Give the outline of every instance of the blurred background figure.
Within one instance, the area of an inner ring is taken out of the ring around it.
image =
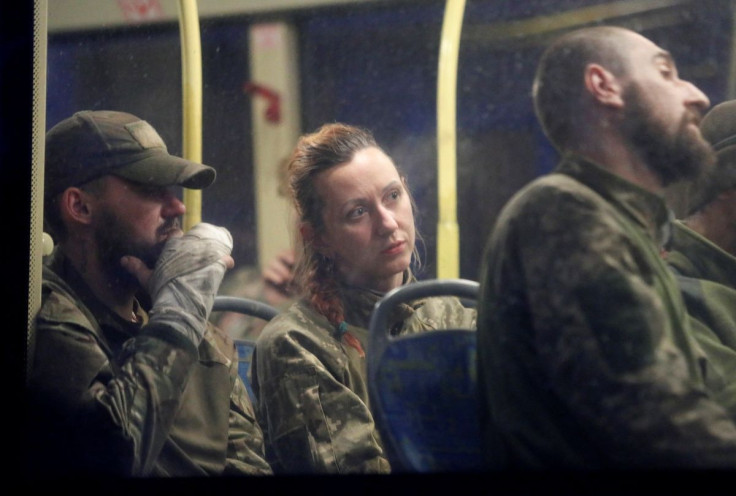
[[[234,270],[229,271],[220,287],[219,295],[247,298],[268,304],[280,311],[285,310],[295,299],[295,290],[293,286],[295,259],[295,252],[293,248],[287,246],[261,267],[248,265],[240,267],[236,266]],[[225,331],[234,339],[243,339],[255,341],[266,323],[263,319],[236,312],[212,312],[210,319],[214,324]],[[287,197],[288,193],[286,182],[288,159],[283,159],[280,164],[277,171],[279,178],[277,192],[278,196]],[[288,220],[293,223],[293,218]]]
[[[717,163],[694,181],[686,184],[684,203],[687,212],[684,218],[673,223],[672,237],[665,254],[666,260],[676,274],[692,321],[696,338],[708,357],[706,382],[718,401],[736,418],[736,99],[715,105],[704,117],[700,127],[703,137],[711,143],[717,155]]]
[[[294,301],[293,274],[295,259],[293,249],[288,248],[276,255],[262,270],[254,266],[245,266],[234,270],[226,275],[225,281],[221,284],[219,295],[242,297],[266,303],[280,311],[284,310]],[[237,312],[212,312],[211,321],[235,339],[256,340],[266,322],[262,319]]]

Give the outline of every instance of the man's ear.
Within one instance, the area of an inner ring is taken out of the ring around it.
[[[316,251],[323,255],[323,256],[330,257],[332,253],[328,245],[324,242],[311,223],[307,222],[302,222],[299,227],[299,231],[304,245],[312,245]]]
[[[611,106],[617,108],[623,107],[624,103],[622,95],[622,87],[620,81],[608,70],[598,64],[588,64],[585,69],[584,76],[585,87],[594,100],[605,106]]]
[[[82,224],[91,224],[91,208],[89,202],[89,196],[79,188],[75,187],[68,187],[60,196],[59,201],[60,209],[62,217],[68,222],[74,222]]]

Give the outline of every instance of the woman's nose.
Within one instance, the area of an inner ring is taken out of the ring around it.
[[[378,222],[378,230],[379,234],[384,235],[390,234],[394,232],[398,227],[398,223],[396,221],[395,216],[393,211],[387,208],[383,207],[379,207],[378,212],[379,219]]]

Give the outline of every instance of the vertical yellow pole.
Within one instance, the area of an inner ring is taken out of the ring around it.
[[[178,0],[181,43],[182,67],[183,125],[183,157],[189,160],[197,162],[202,162],[202,78],[201,45],[198,14],[196,0]],[[201,221],[201,211],[202,205],[201,190],[184,189],[183,201],[186,207],[186,213],[183,220],[183,228],[185,232]]]
[[[457,222],[456,159],[456,129],[457,71],[460,39],[465,5],[465,0],[447,0],[445,8],[439,54],[437,100],[438,146],[438,206],[439,210],[437,232],[437,278],[459,278],[459,230]]]

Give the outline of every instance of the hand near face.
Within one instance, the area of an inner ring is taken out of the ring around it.
[[[133,256],[125,256],[120,259],[121,266],[134,276],[139,282],[142,288],[148,288],[148,283],[153,272],[141,259]]]
[[[130,255],[121,257],[120,265],[124,268],[136,278],[142,288],[148,288],[150,279],[153,273],[153,269],[148,267],[144,261],[137,257]],[[174,237],[180,237],[184,234],[180,229],[178,232],[170,236]]]
[[[293,250],[287,248],[275,256],[263,269],[261,274],[264,284],[263,295],[265,302],[273,306],[278,306],[292,298],[294,294],[293,281],[293,270],[295,262],[295,256]]]
[[[286,293],[290,292],[289,287],[292,283],[295,258],[293,250],[288,249],[280,252],[265,266],[262,272],[262,277],[265,282],[270,285],[281,290]]]
[[[147,288],[153,271],[139,258],[132,256],[123,256],[120,261],[121,265],[137,279],[143,288]],[[231,270],[234,266],[234,259],[229,254],[221,259],[227,268]]]
[[[129,258],[124,262],[130,265],[148,290],[152,303],[149,315],[149,325],[162,325],[180,332],[191,340],[193,344],[198,345],[204,335],[211,310],[225,272],[235,264],[231,256],[233,242],[231,234],[224,228],[205,223],[199,223],[182,236],[174,236],[167,241],[152,273],[142,269],[135,259]]]

